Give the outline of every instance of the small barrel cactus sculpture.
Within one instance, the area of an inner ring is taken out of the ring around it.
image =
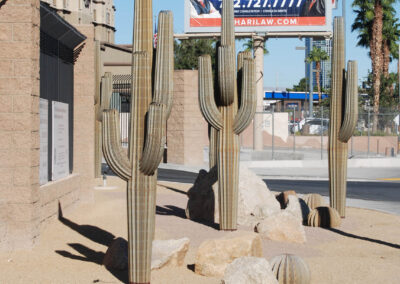
[[[154,236],[155,224],[157,169],[162,157],[165,141],[166,122],[172,106],[173,60],[173,21],[171,12],[163,12],[159,13],[158,42],[154,65],[153,62],[152,1],[144,0],[136,0],[134,4],[134,36],[132,62],[132,89],[129,152],[127,156],[120,143],[119,122],[118,111],[114,110],[104,111],[103,116],[103,151],[108,164],[117,175],[128,182],[127,191],[128,218],[129,276],[129,283],[150,283],[152,244]]]
[[[332,228],[339,227],[341,224],[341,218],[339,214],[336,209],[329,207],[325,206],[321,206],[314,209],[309,213],[308,218],[308,226],[317,227],[328,228]]]
[[[323,198],[320,194],[309,194],[303,197],[305,202],[309,207],[312,210],[316,208],[321,206],[325,206],[325,202]]]
[[[240,81],[237,83],[235,65],[235,47],[233,1],[223,0],[221,45],[218,51],[218,85],[215,95],[211,66],[211,60],[209,55],[201,56],[199,60],[199,100],[202,113],[211,127],[210,142],[210,161],[210,168],[216,162],[218,169],[219,207],[220,230],[237,230],[237,224],[239,162],[239,135],[249,124],[254,116],[256,107],[255,88],[255,67],[251,54],[247,52],[239,54],[237,67]],[[240,92],[238,97],[238,88]]]
[[[280,284],[309,284],[311,281],[311,275],[308,266],[304,260],[299,257],[295,255],[288,254],[284,254],[275,257],[269,261],[272,268],[272,270]]]
[[[333,49],[332,60],[332,91],[330,107],[329,149],[329,170],[330,192],[330,206],[336,209],[339,213],[341,217],[345,217],[346,196],[347,186],[347,170],[348,148],[348,142],[354,131],[358,117],[358,94],[357,63],[354,61],[349,61],[346,75],[345,68],[344,45],[344,27],[343,18],[336,17],[334,23]]]

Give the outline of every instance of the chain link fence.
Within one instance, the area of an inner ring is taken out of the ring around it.
[[[279,159],[277,160],[328,159],[329,108],[327,107],[316,107],[311,118],[306,111],[295,108],[287,108],[276,112],[273,106],[264,111],[256,113],[256,124],[251,125],[241,136],[242,148],[242,152],[251,152],[256,144],[254,139],[262,139],[263,149],[254,149],[258,151],[248,159],[258,160]],[[353,136],[348,143],[349,151],[349,158],[388,157],[396,157],[399,153],[400,134],[399,123],[400,111],[391,109],[381,109],[379,113],[375,118],[373,111],[369,108],[360,107],[359,112],[358,121]],[[252,133],[259,132],[254,136]],[[373,125],[376,119],[376,126]]]

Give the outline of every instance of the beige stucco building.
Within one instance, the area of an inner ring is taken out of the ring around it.
[[[114,44],[114,8],[112,0],[99,1],[47,0],[2,0],[0,6],[0,176],[0,250],[16,250],[30,248],[40,240],[40,232],[49,221],[57,217],[60,208],[65,211],[71,210],[79,202],[92,202],[93,189],[96,183],[96,137],[96,103],[100,91],[100,79],[106,72],[129,77],[131,68],[131,48]],[[168,162],[192,165],[204,164],[203,148],[208,144],[207,125],[200,112],[197,96],[198,71],[176,71],[174,75],[174,106],[168,125]]]
[[[50,5],[51,8],[55,9],[60,16],[73,25],[86,25],[93,24],[95,28],[95,40],[105,42],[114,43],[115,27],[115,11],[114,0],[42,0]]]
[[[0,181],[0,250],[13,250],[29,248],[39,241],[40,232],[46,223],[57,216],[59,206],[67,211],[79,201],[91,201],[94,182],[94,105],[95,83],[94,71],[95,67],[95,27],[92,23],[82,22],[73,26],[63,20],[49,7],[41,6],[40,0],[9,0],[1,2],[0,11],[0,173],[2,177]],[[56,139],[51,134],[57,132],[64,133],[62,123],[68,123],[68,139],[62,140],[70,151],[63,158],[67,162],[64,170],[65,176],[57,177],[56,166],[51,167],[52,157],[60,157],[59,152],[51,154],[53,149],[62,150],[62,146],[56,146]],[[54,105],[63,105],[69,112],[57,111]]]

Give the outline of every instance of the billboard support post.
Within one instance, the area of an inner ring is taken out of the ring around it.
[[[309,95],[309,117],[312,118],[313,116],[313,64],[311,61],[309,64]],[[313,38],[310,38],[310,48],[309,52],[311,53],[313,48]],[[308,57],[308,54],[307,55]]]
[[[263,116],[262,114],[263,110],[263,106],[264,86],[263,82],[264,60],[264,46],[265,38],[260,36],[254,36],[253,39],[253,45],[255,61],[256,69],[256,95],[257,100],[256,113],[260,113],[258,115],[256,114],[254,118],[253,129],[253,149],[256,151],[263,151],[263,139],[262,132],[263,130],[259,128],[262,124]]]

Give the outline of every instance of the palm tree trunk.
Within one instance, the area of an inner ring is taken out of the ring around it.
[[[375,60],[372,61],[373,77],[374,100],[373,109],[374,113],[373,120],[373,132],[376,132],[378,127],[379,101],[380,96],[381,78],[382,73],[383,69],[383,60],[382,43],[383,39],[382,35],[383,25],[383,9],[381,0],[375,0],[374,12],[375,12],[373,23],[372,32],[373,49],[370,53],[375,55]]]
[[[390,51],[389,47],[388,42],[389,41],[385,40],[383,42],[383,58],[384,56],[383,63],[383,74],[386,79],[389,77],[389,73],[390,55]]]
[[[318,60],[316,63],[316,79],[318,91],[319,105],[320,105],[322,100],[321,95],[320,77],[320,75],[321,64]]]

